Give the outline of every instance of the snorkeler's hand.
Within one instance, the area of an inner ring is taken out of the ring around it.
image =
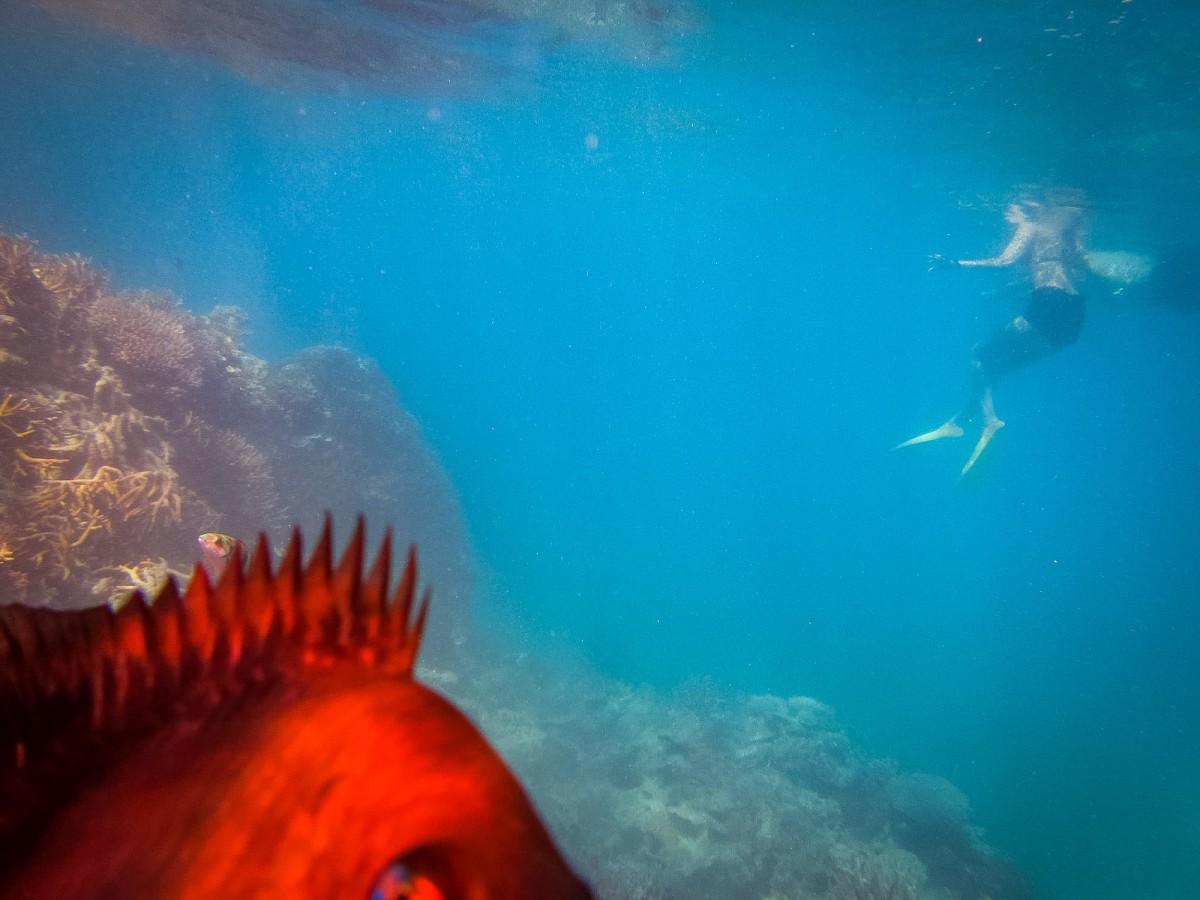
[[[928,260],[929,262],[928,271],[933,271],[936,269],[942,269],[957,266],[959,261],[956,259],[947,257],[942,254],[929,254]]]

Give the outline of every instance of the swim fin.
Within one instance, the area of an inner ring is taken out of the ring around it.
[[[963,434],[963,428],[956,423],[956,416],[937,428],[919,435],[896,445],[896,449],[934,441],[945,438],[958,437]]]
[[[972,453],[960,473],[960,481],[972,469],[996,433],[1004,426],[1005,422],[997,418],[991,418],[984,426],[979,439]]]

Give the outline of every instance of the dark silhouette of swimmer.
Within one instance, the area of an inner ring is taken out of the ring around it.
[[[967,475],[996,433],[1006,423],[997,417],[991,392],[999,377],[1043,358],[1073,343],[1081,332],[1085,315],[1085,297],[1077,290],[1089,267],[1085,243],[1088,221],[1085,198],[1079,191],[1061,190],[1038,201],[1028,199],[1011,203],[1004,216],[1017,229],[1001,254],[991,258],[954,260],[938,255],[931,256],[931,266],[1002,267],[1020,263],[1026,267],[1033,286],[1025,310],[991,336],[975,346],[972,352],[972,379],[969,397],[963,408],[942,425],[899,444],[898,448],[964,435],[964,424],[980,423],[981,434],[959,477]]]

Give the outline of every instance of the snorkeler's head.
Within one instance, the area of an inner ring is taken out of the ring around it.
[[[1045,215],[1049,210],[1075,210],[1084,215],[1090,207],[1086,192],[1079,188],[1059,186],[1045,187],[1026,185],[1020,188],[1012,203],[1027,218],[1034,219]]]
[[[1047,189],[1043,194],[1042,199],[1045,206],[1059,208],[1074,208],[1083,212],[1089,208],[1089,202],[1086,192],[1081,189],[1072,187],[1056,187]]]
[[[1019,225],[1036,217],[1037,213],[1038,204],[1031,202],[1018,202],[1009,203],[1005,211],[1004,217],[1010,224]]]
[[[1074,235],[1073,240],[1080,240],[1089,227],[1089,206],[1085,192],[1079,189],[1066,187],[1040,188],[1027,187],[1012,201],[1005,216],[1006,220],[1017,225],[1027,222],[1036,223],[1039,228],[1052,230],[1063,236]]]

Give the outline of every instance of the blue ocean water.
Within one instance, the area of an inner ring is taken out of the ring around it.
[[[259,84],[206,57],[151,47],[15,5],[0,11],[0,68],[7,86],[0,135],[0,224],[57,251],[80,251],[111,271],[117,284],[170,288],[197,312],[230,301],[251,311],[253,351],[274,359],[317,341],[337,341],[377,359],[458,484],[489,587],[480,614],[545,650],[568,643],[609,676],[667,687],[700,673],[733,690],[812,695],[830,704],[870,752],[949,778],[967,794],[992,843],[1015,858],[1044,898],[1192,898],[1200,894],[1198,575],[1198,316],[1177,309],[1194,285],[1090,286],[1089,322],[1078,344],[1003,381],[996,396],[1005,427],[968,481],[956,484],[971,438],[893,452],[895,443],[946,420],[965,397],[969,348],[1020,310],[1025,286],[1008,270],[928,270],[927,255],[988,256],[1009,237],[1002,210],[1022,184],[1083,187],[1095,207],[1094,246],[1194,262],[1200,239],[1200,64],[1189,42],[1200,16],[1187,6],[1093,0],[1086,3],[912,4],[885,16],[875,4],[710,3],[698,8],[652,66],[606,45],[538,40],[490,88],[395,90]]]

